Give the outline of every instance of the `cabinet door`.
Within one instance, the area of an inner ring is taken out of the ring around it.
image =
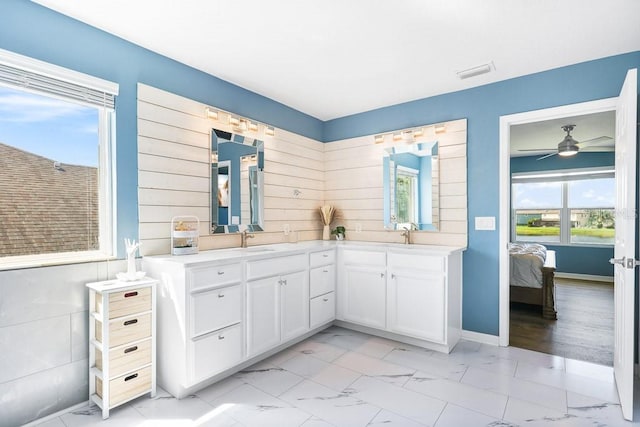
[[[288,274],[281,276],[281,298],[282,308],[281,312],[282,320],[282,340],[286,341],[301,335],[309,330],[309,295],[305,271]]]
[[[341,313],[341,319],[359,324],[377,328],[385,328],[386,324],[386,282],[384,269],[369,266],[345,265],[343,270],[344,274],[341,285],[342,286],[341,293],[342,301],[340,301]]]
[[[264,279],[251,281],[247,282],[247,341],[249,357],[253,356],[277,345],[280,343],[280,290],[281,286],[279,277],[270,277]]]
[[[389,314],[389,330],[401,334],[443,343],[445,336],[445,279],[443,274],[401,270],[394,270],[391,274],[389,285],[389,298],[388,302]]]

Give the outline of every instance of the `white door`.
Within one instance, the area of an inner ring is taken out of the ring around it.
[[[281,312],[282,324],[282,341],[287,341],[303,334],[309,330],[309,303],[308,288],[306,280],[306,272],[302,271],[285,275],[281,277],[281,304],[282,308]]]
[[[615,328],[614,372],[624,418],[629,420],[633,418],[634,339],[635,293],[635,281],[636,271],[634,267],[636,240],[636,226],[635,203],[636,197],[636,150],[637,68],[628,72],[619,97],[616,113],[615,163],[616,181],[616,227],[614,255],[615,259],[614,274]]]
[[[352,322],[371,327],[382,329],[386,328],[386,281],[384,269],[370,266],[360,266],[346,265],[344,268],[344,279],[341,285],[342,286],[341,295],[343,297],[341,314],[343,320]]]
[[[279,277],[271,277],[263,279],[247,282],[247,329],[248,351],[250,357],[260,353],[279,344],[281,339],[280,316],[280,288],[281,286]]]

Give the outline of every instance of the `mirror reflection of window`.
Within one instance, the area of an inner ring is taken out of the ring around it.
[[[399,166],[397,171],[396,186],[397,214],[397,221],[400,228],[404,227],[411,228],[413,224],[418,223],[418,181],[419,171],[412,169]]]

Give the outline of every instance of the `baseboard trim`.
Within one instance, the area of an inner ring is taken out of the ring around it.
[[[486,344],[495,346],[499,346],[499,336],[487,334],[471,331],[466,330],[462,330],[461,338],[467,340]]]
[[[608,276],[594,275],[574,273],[555,272],[555,277],[560,278],[583,280],[614,283],[614,276]]]
[[[22,427],[33,427],[41,424],[55,419],[61,416],[74,411],[85,408],[89,407],[91,403],[88,399],[87,401],[79,403],[70,407],[64,409],[57,412],[38,419],[23,425]]]

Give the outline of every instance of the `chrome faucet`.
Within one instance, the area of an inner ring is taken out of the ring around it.
[[[404,231],[400,235],[404,237],[404,244],[411,244],[411,229],[406,227],[403,227]]]
[[[247,239],[256,237],[254,236],[256,235],[248,233],[246,229],[240,233],[241,239],[241,248],[246,248],[248,247],[247,243]]]

